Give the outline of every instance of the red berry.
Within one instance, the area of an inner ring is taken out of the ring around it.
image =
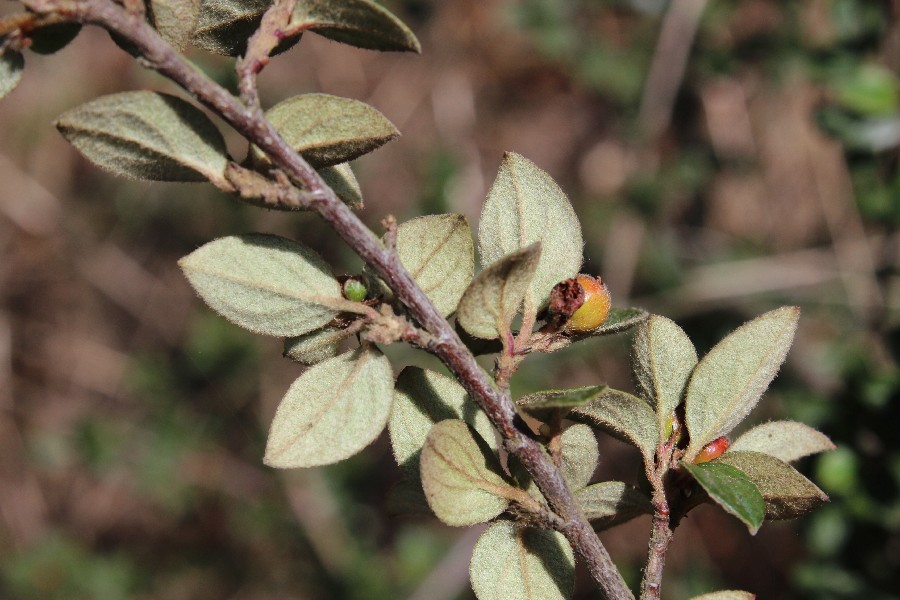
[[[694,460],[694,464],[698,464],[710,461],[716,458],[725,452],[730,447],[730,440],[725,436],[721,436],[704,446],[697,456]]]
[[[611,304],[611,297],[606,285],[602,281],[600,277],[594,278],[588,275],[578,275],[576,280],[584,291],[584,300],[582,304],[572,315],[565,325],[565,329],[569,331],[582,332],[592,331],[604,323],[608,316]]]

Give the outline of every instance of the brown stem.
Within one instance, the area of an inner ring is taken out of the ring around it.
[[[656,453],[656,463],[652,469],[647,469],[647,474],[653,489],[652,501],[654,508],[647,563],[645,567],[641,585],[641,600],[659,600],[667,550],[674,533],[669,502],[666,491],[666,481],[669,473],[675,441],[674,432],[672,437],[666,442],[659,444]]]
[[[248,107],[183,59],[143,20],[129,14],[109,0],[25,0],[32,9],[47,12],[57,12],[74,20],[98,25],[129,40],[142,55],[144,63],[179,84],[258,147],[299,186],[306,191],[305,199],[335,230],[354,251],[382,277],[411,314],[432,335],[427,348],[444,362],[484,411],[503,438],[506,449],[520,459],[559,518],[557,528],[585,561],[605,599],[634,599],[604,547],[576,503],[561,474],[541,445],[518,430],[513,422],[516,414],[510,395],[497,389],[447,321],[437,310],[396,258],[322,180],[303,158],[287,144],[274,128],[258,111]]]

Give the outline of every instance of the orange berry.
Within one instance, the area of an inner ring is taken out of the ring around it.
[[[698,464],[707,462],[716,458],[725,452],[730,447],[730,441],[726,436],[722,436],[705,445],[703,448],[694,460],[694,464]]]
[[[581,306],[574,312],[565,325],[565,330],[579,332],[587,332],[596,329],[606,321],[610,310],[611,302],[611,297],[606,285],[602,281],[600,277],[594,278],[588,275],[578,275],[576,280],[584,292],[584,300]]]

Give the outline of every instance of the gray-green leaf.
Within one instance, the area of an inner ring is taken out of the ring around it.
[[[523,301],[531,283],[541,256],[541,243],[535,243],[498,260],[476,276],[464,293],[459,303],[457,311],[457,321],[467,332],[476,337],[486,339],[497,338],[510,331],[511,323]]]
[[[795,461],[806,456],[826,451],[832,450],[836,447],[827,436],[809,426],[802,423],[790,421],[773,421],[755,427],[738,437],[728,451],[752,451],[770,455],[787,463]]]
[[[444,214],[416,218],[401,224],[397,232],[397,252],[401,262],[443,316],[447,316],[454,312],[462,296],[474,276],[474,249],[469,225],[464,216],[456,214]]]
[[[789,465],[773,456],[756,452],[727,452],[713,462],[732,466],[743,472],[757,487],[765,500],[766,518],[775,520],[796,518],[807,514],[828,500],[828,496],[814,484]]]
[[[682,466],[690,473],[711,498],[725,510],[739,519],[747,526],[751,534],[755,534],[763,522],[766,512],[766,505],[759,489],[744,472],[730,465],[715,461],[698,464],[694,464],[683,462]]]
[[[686,424],[691,439],[684,459],[690,463],[707,443],[730,432],[752,409],[777,373],[791,345],[799,317],[799,309],[795,307],[783,307],[764,314],[738,328],[717,344],[697,365],[688,384],[686,395]]]
[[[201,0],[150,0],[149,5],[152,22],[154,26],[163,38],[178,50],[182,50],[188,46],[199,18],[201,6]]]
[[[417,479],[419,471],[419,455],[433,424],[450,419],[463,420],[474,428],[490,447],[497,449],[496,435],[487,417],[456,380],[436,372],[416,367],[406,367],[399,375],[395,385],[394,402],[388,427],[394,455],[399,465]]]
[[[310,366],[336,356],[339,345],[344,340],[353,335],[353,331],[348,329],[334,326],[327,326],[317,329],[301,336],[286,338],[284,342],[283,356],[305,365]]]
[[[633,342],[632,361],[633,369],[642,397],[656,408],[660,441],[664,441],[666,434],[666,424],[681,401],[685,387],[698,360],[696,351],[690,340],[681,328],[671,320],[657,315],[652,315],[639,326]]]
[[[645,465],[652,467],[658,439],[655,414],[648,404],[639,398],[619,390],[606,388],[600,395],[586,405],[574,409],[567,415],[569,419],[601,429],[637,447],[642,453]]]
[[[554,413],[560,412],[563,417],[572,409],[586,404],[599,396],[608,387],[601,385],[569,389],[542,391],[526,395],[515,402],[519,408],[531,415],[541,420],[546,421],[550,419]]]
[[[337,307],[343,302],[339,283],[331,274],[328,265],[313,251],[299,243],[272,235],[251,234],[221,238],[206,244],[180,260],[179,264],[193,287],[209,306],[235,324],[257,333],[282,337],[300,336],[325,325],[338,313]]]
[[[606,529],[632,519],[640,515],[653,513],[653,506],[648,497],[638,489],[618,481],[607,481],[591,485],[575,493],[575,499],[585,516],[597,530]]]
[[[4,97],[12,91],[17,86],[21,79],[24,67],[24,56],[19,52],[12,51],[7,49],[0,56],[0,98]],[[1,44],[4,38],[0,38]]]
[[[383,51],[405,51],[420,52],[421,48],[418,40],[405,24],[383,7],[369,0],[300,0],[293,11],[291,26],[304,27],[333,40],[361,48]]]
[[[392,397],[393,374],[388,360],[375,348],[360,348],[319,364],[309,369],[292,384],[277,410],[270,429],[264,461],[269,466],[280,468],[309,467],[334,463],[354,455],[378,437],[388,420]]]
[[[567,197],[550,176],[527,159],[515,153],[506,152],[497,176],[484,204],[479,227],[479,249],[483,265],[490,265],[519,250],[538,242],[542,244],[542,254],[529,289],[532,305],[535,310],[545,303],[551,290],[558,282],[576,276],[582,264],[582,237],[580,224]]]
[[[692,600],[754,600],[757,596],[746,591],[728,590],[722,591],[709,593],[694,597]]]
[[[571,490],[579,490],[586,487],[596,469],[599,457],[598,445],[593,430],[588,426],[581,424],[576,424],[566,429],[561,435],[562,451],[562,461],[561,468],[563,475]]]
[[[244,54],[248,40],[259,26],[265,12],[272,3],[272,0],[202,0],[201,11],[193,34],[192,43],[199,48],[212,52],[228,56],[236,56]],[[301,38],[297,35],[284,40],[275,50],[273,54],[284,51],[293,45]]]
[[[341,164],[325,167],[318,169],[319,174],[325,182],[335,193],[340,199],[352,208],[358,210],[364,208],[364,202],[361,189],[351,167],[347,162]]]
[[[470,564],[470,578],[477,600],[566,600],[572,596],[574,589],[574,554],[566,539],[557,532],[541,529],[520,527],[509,521],[499,521],[491,525],[481,536],[475,546]]]
[[[228,158],[224,139],[212,121],[200,110],[182,99],[165,94],[145,91],[135,91],[104,96],[63,113],[56,122],[57,127],[70,143],[95,164],[116,174],[134,178],[164,181],[224,181],[224,174]]]
[[[444,420],[434,425],[427,437],[420,458],[420,474],[424,491],[430,507],[437,517],[447,525],[462,526],[472,525],[492,519],[505,510],[511,498],[522,492],[507,483],[501,475],[502,471],[498,459],[480,436],[466,422],[459,420]]]
[[[279,103],[266,112],[266,116],[290,146],[300,153],[314,168],[329,166],[347,162],[376,149],[399,135],[393,124],[377,110],[362,102],[347,98],[317,93],[295,96]],[[255,161],[266,161],[260,150],[255,147],[250,151]]]

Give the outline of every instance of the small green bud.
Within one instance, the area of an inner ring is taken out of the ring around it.
[[[361,302],[365,300],[368,294],[368,290],[365,284],[361,280],[354,278],[348,278],[343,285],[343,296],[349,300],[356,302]]]

